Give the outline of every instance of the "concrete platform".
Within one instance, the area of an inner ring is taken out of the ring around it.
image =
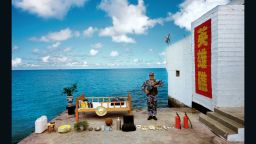
[[[188,143],[191,144],[243,144],[240,142],[228,142],[224,139],[216,135],[207,127],[199,121],[199,112],[193,109],[189,108],[162,108],[158,110],[158,121],[152,120],[147,120],[147,114],[146,110],[134,110],[133,112],[135,125],[139,125],[138,124],[147,126],[150,125],[165,125],[171,127],[167,130],[149,130],[145,131],[141,129],[137,129],[136,131],[132,132],[124,132],[115,130],[115,125],[113,125],[113,131],[108,132],[104,131],[98,131],[100,132],[92,131],[77,132],[73,129],[73,125],[75,121],[75,116],[67,116],[67,113],[64,112],[51,121],[56,121],[57,127],[63,124],[71,124],[72,128],[72,131],[68,133],[62,134],[56,132],[50,133],[46,131],[41,134],[37,134],[33,133],[21,141],[20,144],[82,144],[86,143],[91,144],[132,144],[130,143],[139,144],[171,144],[169,143],[182,144]],[[122,118],[123,115],[127,114],[127,112],[112,112],[103,117],[99,117],[94,113],[81,114],[80,120],[84,120],[87,119],[90,125],[90,126],[94,127],[104,125],[104,119],[108,117],[113,118],[114,124],[118,116]],[[177,111],[180,115],[183,120],[184,112],[188,112],[187,113],[191,120],[193,125],[193,129],[177,129],[173,128]]]

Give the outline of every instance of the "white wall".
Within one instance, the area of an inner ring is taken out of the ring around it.
[[[218,60],[217,76],[218,80],[217,83],[218,87],[217,96],[217,106],[222,107],[227,107],[244,106],[244,5],[229,5],[223,6],[218,7]]]
[[[217,6],[192,23],[192,47],[192,83],[193,101],[200,104],[205,107],[212,110],[217,106],[225,107],[229,107],[244,106],[244,5],[225,5],[221,6]],[[194,50],[194,28],[209,19],[211,19],[211,23],[212,31],[211,30],[212,38],[211,50],[212,54],[211,59],[211,63],[212,95],[212,99],[206,97],[199,94],[195,93],[195,81]]]
[[[188,36],[182,40],[172,45],[166,50],[167,62],[166,67],[168,74],[168,95],[173,98],[174,98],[179,101],[186,105],[191,107],[192,105],[192,81],[191,77],[192,73],[191,68],[192,70],[191,61],[191,36]],[[180,70],[180,76],[176,78],[176,70]]]

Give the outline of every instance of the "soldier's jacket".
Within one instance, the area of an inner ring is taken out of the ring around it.
[[[143,91],[148,90],[149,92],[148,96],[149,95],[153,95],[154,96],[158,94],[158,91],[156,87],[153,87],[153,85],[157,82],[154,78],[154,80],[146,80],[141,87],[141,88]]]

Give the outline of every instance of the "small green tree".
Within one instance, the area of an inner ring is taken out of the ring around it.
[[[77,92],[77,84],[76,83],[74,84],[70,87],[67,87],[63,88],[63,94],[66,94],[68,96],[72,96],[74,92]]]
[[[74,125],[74,129],[77,131],[85,131],[89,126],[88,122],[85,120],[86,121],[76,122]]]

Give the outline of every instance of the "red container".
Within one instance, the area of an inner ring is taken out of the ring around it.
[[[185,112],[184,120],[182,121],[184,121],[184,125],[182,126],[186,129],[190,127],[189,126],[188,122],[189,118],[186,114]]]
[[[181,122],[180,117],[176,111],[175,124],[175,128],[180,129],[181,129]]]

